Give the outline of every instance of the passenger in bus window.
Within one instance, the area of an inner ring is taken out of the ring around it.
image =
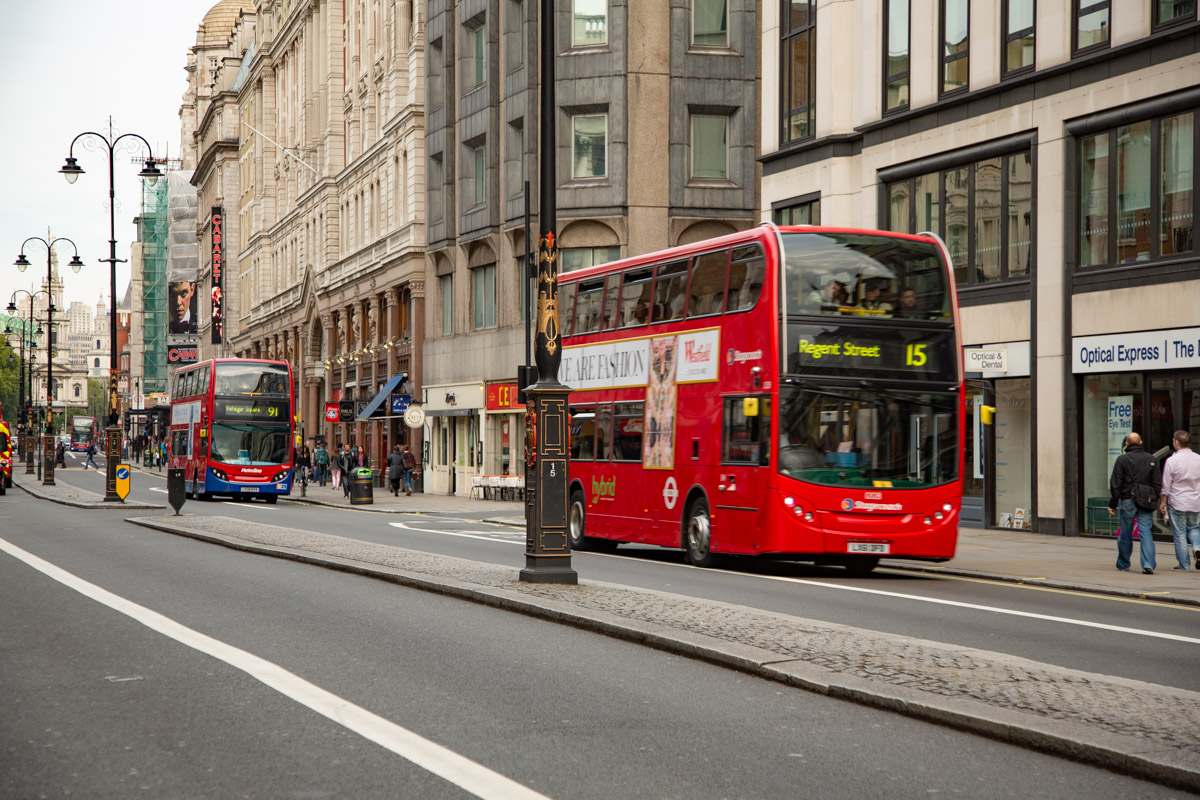
[[[905,286],[901,288],[899,298],[899,306],[895,310],[895,316],[903,318],[922,318],[926,315],[918,308],[916,290],[910,286]]]
[[[883,299],[883,282],[879,279],[866,279],[861,308],[866,311],[874,315],[890,314],[894,307]]]
[[[827,313],[831,311],[835,312],[847,306],[850,301],[848,289],[849,277],[841,274],[831,274],[827,273],[818,278],[821,288],[810,293],[808,300],[809,305],[819,306],[821,310]]]

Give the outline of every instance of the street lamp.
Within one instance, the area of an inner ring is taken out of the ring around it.
[[[25,361],[25,344],[27,338],[35,338],[43,333],[40,324],[35,333],[33,329],[34,299],[37,295],[48,294],[44,289],[33,292],[19,289],[14,292],[7,307],[10,315],[18,312],[16,298],[20,293],[28,296],[30,300],[28,325],[21,325],[20,358],[20,401],[18,415],[18,424],[20,451],[26,463],[25,474],[34,474],[33,449],[27,439],[33,423],[29,418],[28,405],[32,405],[33,396],[32,385],[32,364],[26,372]],[[6,325],[5,333],[10,335],[13,331],[11,322]],[[29,393],[26,395],[26,382],[27,378],[29,382]],[[29,357],[33,358],[33,346]]]
[[[75,251],[69,263],[70,268],[77,274],[84,265],[78,255],[77,247],[72,240],[62,237],[53,238],[50,242],[37,236],[27,238],[22,244],[18,258],[14,262],[20,272],[24,272],[30,265],[24,253],[25,246],[34,241],[42,243],[47,250],[47,287],[45,291],[49,292],[47,311],[47,414],[43,442],[43,457],[45,464],[43,471],[43,485],[55,486],[54,469],[55,433],[53,419],[54,384],[53,379],[53,359],[55,344],[53,314],[55,310],[53,292],[53,247],[61,241],[70,244]]]
[[[116,264],[124,261],[116,258],[115,216],[114,152],[122,139],[133,138],[145,145],[148,154],[139,176],[153,187],[162,174],[158,169],[150,144],[140,134],[128,133],[114,136],[110,118],[108,135],[90,131],[81,132],[73,139],[64,165],[59,171],[72,185],[84,172],[73,155],[74,145],[82,139],[86,139],[90,142],[97,140],[107,149],[109,174],[110,254],[108,259],[99,259],[110,264],[110,298],[112,306],[110,316],[110,359],[109,412],[106,433],[106,487],[104,500],[110,502],[123,502],[116,490],[116,472],[120,455],[121,429],[119,423],[118,392],[117,314],[116,303],[117,289]]]

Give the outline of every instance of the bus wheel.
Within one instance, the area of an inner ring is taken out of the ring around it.
[[[856,557],[848,557],[843,565],[845,569],[851,576],[858,577],[865,577],[875,569],[880,562],[880,558],[876,556],[858,556]]]
[[[267,504],[277,504],[278,496],[274,495],[268,495],[264,498]]]
[[[568,518],[568,532],[569,544],[572,550],[583,551],[591,549],[590,544],[590,538],[584,535],[586,515],[585,495],[578,489],[571,491]]]
[[[715,565],[717,558],[711,551],[711,526],[707,503],[704,498],[697,498],[690,506],[686,517],[684,545],[687,560],[694,565],[700,567],[710,567]]]

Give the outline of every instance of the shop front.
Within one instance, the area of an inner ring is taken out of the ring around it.
[[[484,448],[482,465],[484,475],[503,476],[524,475],[524,422],[525,406],[517,401],[517,382],[493,382],[486,385]]]
[[[1141,434],[1147,453],[1170,454],[1174,430],[1200,431],[1200,327],[1073,338],[1072,367],[1080,400],[1081,449],[1080,479],[1084,510],[1084,533],[1109,536],[1115,534],[1115,518],[1108,517],[1109,481],[1115,459],[1121,454],[1125,436],[1132,431]]]
[[[422,458],[426,492],[466,497],[470,495],[472,477],[479,475],[483,457],[483,440],[480,433],[484,407],[484,390],[480,383],[431,386],[426,389],[426,401],[423,406],[426,414],[425,431],[426,448]]]
[[[1029,341],[1019,341],[964,347],[964,363],[966,372],[967,440],[965,447],[963,517],[964,524],[993,528],[1032,530],[1034,526],[1033,479],[1035,464],[1033,457],[1033,429]],[[984,405],[996,408],[993,426],[984,426],[978,409]]]

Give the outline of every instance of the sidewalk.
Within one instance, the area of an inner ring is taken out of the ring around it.
[[[36,474],[26,475],[23,470],[13,472],[13,486],[37,498],[79,508],[113,510],[119,511],[133,509],[164,509],[165,505],[147,503],[130,500],[123,502],[105,502],[103,490],[98,493],[77,488],[58,480],[54,486],[45,486]],[[103,489],[103,483],[96,484]]]
[[[477,518],[483,516],[485,521],[524,527],[525,523],[524,503],[520,501],[503,501],[468,498],[449,495],[415,493],[407,497],[402,491],[398,497],[385,488],[375,487],[373,491],[373,503],[366,505],[351,505],[349,497],[345,496],[341,487],[334,489],[328,484],[324,487],[310,482],[305,489],[305,497],[300,496],[301,487],[294,484],[290,496],[283,496],[280,500],[379,513],[462,514]]]
[[[749,673],[758,677],[974,732],[1020,746],[1094,764],[1131,776],[1200,792],[1200,693],[1054,666],[1004,654],[849,627],[719,602],[580,579],[579,586],[519,582],[519,565],[496,565],[330,535],[217,516],[186,515],[132,518],[129,523],[243,550],[361,574],[586,629]]]

